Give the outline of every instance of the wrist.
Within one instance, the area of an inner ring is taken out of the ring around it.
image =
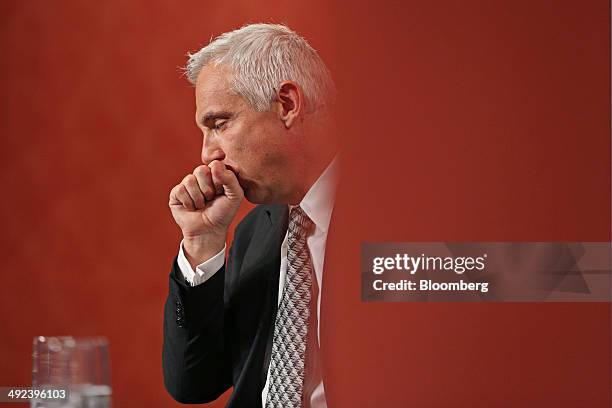
[[[213,257],[220,252],[224,248],[226,240],[226,235],[217,235],[195,236],[184,235],[183,242],[183,251],[193,270],[195,270],[197,266]]]

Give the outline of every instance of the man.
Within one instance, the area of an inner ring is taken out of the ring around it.
[[[284,25],[254,24],[222,35],[190,57],[186,74],[195,87],[197,124],[203,134],[202,164],[185,177],[170,193],[169,207],[184,237],[173,265],[164,321],[163,367],[166,389],[177,401],[185,403],[211,402],[233,385],[233,392],[227,407],[326,407],[319,348],[318,324],[326,239],[333,206],[337,148],[332,119],[333,82],[325,65],[304,39]],[[258,205],[237,226],[227,261],[225,244],[230,224],[244,198]]]

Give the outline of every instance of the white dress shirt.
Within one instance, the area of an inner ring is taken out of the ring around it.
[[[315,223],[315,230],[307,239],[307,245],[310,252],[319,290],[317,298],[317,339],[320,346],[320,310],[323,268],[328,230],[333,209],[337,180],[337,158],[334,158],[318,179],[311,187],[299,205],[305,213]],[[187,280],[194,286],[203,283],[216,273],[224,265],[226,247],[212,258],[197,266],[194,272],[184,254],[181,242],[177,263],[181,271]],[[278,301],[279,305],[282,297],[287,269],[287,245],[288,234],[286,234],[281,247],[281,256]],[[311,395],[310,402],[310,408],[327,408],[323,382],[321,378]],[[266,383],[262,392],[262,405],[265,406],[269,383],[270,372],[268,367]]]

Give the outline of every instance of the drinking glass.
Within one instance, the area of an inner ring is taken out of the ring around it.
[[[102,337],[75,338],[71,336],[39,336],[34,338],[33,345],[33,355],[32,386],[38,388],[65,388],[68,393],[68,399],[61,401],[56,401],[33,399],[31,403],[31,408],[110,408],[112,391],[110,380],[108,341]]]

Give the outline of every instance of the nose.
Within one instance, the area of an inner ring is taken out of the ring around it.
[[[205,133],[203,140],[203,144],[201,154],[201,158],[202,162],[206,165],[210,164],[213,160],[221,160],[225,159],[225,154],[221,147],[217,142],[215,136]]]

